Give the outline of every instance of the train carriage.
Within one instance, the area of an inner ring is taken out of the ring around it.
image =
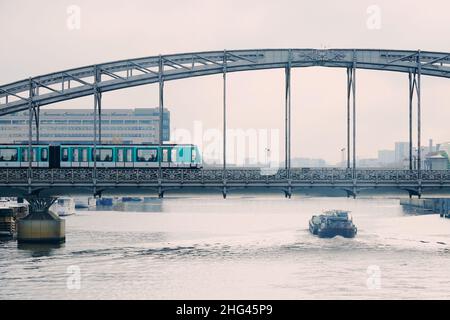
[[[165,168],[198,168],[202,166],[202,160],[197,146],[189,144],[168,144],[160,147],[157,145],[114,145],[98,145],[96,148],[96,161],[95,165],[100,168],[147,168],[158,167],[161,159],[161,166]],[[86,144],[63,144],[59,145],[32,145],[32,167],[69,168],[73,168],[94,167],[94,146]],[[0,167],[29,167],[28,149],[28,145],[14,145],[0,145]]]
[[[0,146],[0,167],[28,167],[30,158],[29,157],[29,149],[28,145],[4,144]],[[47,145],[32,145],[31,159],[32,161],[32,167],[49,167],[49,157],[50,159],[49,146]]]

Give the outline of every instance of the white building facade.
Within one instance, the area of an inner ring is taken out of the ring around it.
[[[159,143],[159,108],[136,108],[134,109],[102,109],[101,124],[101,143],[140,144],[144,143],[155,144]],[[64,109],[58,110],[41,108],[39,119],[39,141],[45,143],[92,143],[94,136],[94,117],[92,109]],[[22,143],[28,141],[29,123],[29,111],[25,111],[0,117],[0,143]],[[164,108],[163,119],[163,141],[170,141],[170,112]],[[33,117],[33,140],[36,141],[36,130]],[[97,125],[99,121],[97,116]]]

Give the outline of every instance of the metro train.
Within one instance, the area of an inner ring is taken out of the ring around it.
[[[159,161],[161,161],[161,166],[165,168],[202,168],[202,163],[201,155],[197,146],[190,144],[165,144],[161,146],[157,145],[142,144],[136,145],[103,144],[96,146],[96,167],[102,168],[144,168],[159,167]],[[63,144],[59,145],[39,144],[32,144],[32,167],[53,168],[71,168],[94,167],[94,146],[87,144]],[[25,144],[2,144],[0,147],[0,167],[20,168],[29,166],[29,146]]]

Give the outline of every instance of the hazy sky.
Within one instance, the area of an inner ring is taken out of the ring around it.
[[[426,50],[450,52],[449,25],[450,3],[444,0],[414,1],[367,1],[363,0],[341,1],[212,1],[171,0],[167,1],[122,1],[0,0],[0,29],[2,33],[0,44],[0,83],[3,84],[29,77],[69,68],[121,59],[170,53],[230,49],[274,48],[374,48]],[[345,69],[303,68],[293,70],[292,87],[292,150],[293,156],[324,158],[332,163],[340,160],[340,149],[346,145],[346,74]],[[408,140],[407,100],[408,80],[405,74],[357,70],[358,157],[375,157],[378,149],[392,148],[395,141]],[[284,71],[272,70],[229,74],[229,112],[228,123],[231,128],[279,129],[281,137],[284,131],[283,127]],[[172,128],[192,128],[194,120],[202,121],[204,128],[222,128],[222,91],[220,75],[166,83],[165,102],[171,111]],[[423,140],[425,145],[431,137],[437,142],[450,141],[450,80],[423,77]],[[103,108],[158,106],[157,86],[149,85],[105,94],[103,101]],[[72,5],[80,7],[80,28],[73,30],[67,27],[67,8]],[[374,5],[381,10],[380,29],[369,29],[366,24],[371,14],[366,9]],[[88,97],[47,107],[91,107],[93,99]]]

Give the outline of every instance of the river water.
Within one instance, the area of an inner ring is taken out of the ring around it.
[[[261,195],[231,196],[225,200],[217,196],[195,195],[154,199],[139,204],[127,203],[121,210],[80,211],[75,215],[66,218],[66,243],[60,246],[19,246],[14,241],[0,242],[0,299],[321,299],[325,298],[342,299],[409,299],[450,299],[450,219],[443,219],[436,215],[419,215],[403,211],[397,199],[375,198],[309,198],[295,197],[289,200],[278,195]],[[351,210],[359,233],[354,239],[320,239],[310,234],[307,228],[310,215],[332,208]]]

